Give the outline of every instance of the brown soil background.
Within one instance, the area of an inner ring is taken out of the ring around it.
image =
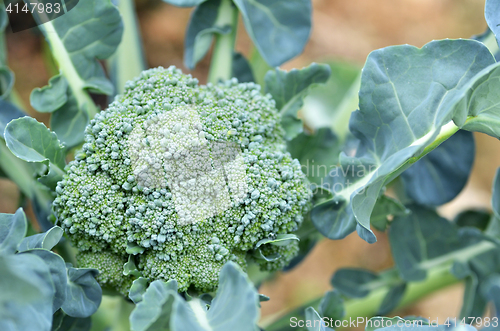
[[[466,38],[484,31],[486,27],[484,19],[484,0],[313,0],[313,29],[310,41],[302,55],[286,64],[284,68],[302,67],[313,61],[319,62],[326,59],[341,59],[362,65],[369,52],[375,49],[396,44],[411,44],[419,47],[434,39],[455,38]],[[307,259],[291,272],[281,274],[274,280],[266,283],[260,288],[261,293],[268,295],[271,300],[262,304],[262,317],[295,307],[321,295],[330,288],[329,279],[336,269],[347,266],[381,270],[392,265],[387,239],[384,234],[378,234],[379,241],[371,246],[354,235],[340,241],[325,240],[316,246]],[[191,9],[176,8],[158,1],[138,0],[137,4],[141,31],[147,60],[150,67],[175,65],[182,68],[183,40]],[[7,35],[9,65],[16,75],[15,87],[25,105],[29,105],[29,94],[33,88],[46,85],[50,76],[42,56],[44,45],[43,39],[29,31]],[[472,174],[465,190],[452,202],[441,208],[442,214],[449,217],[468,207],[490,207],[491,185],[496,168],[500,165],[500,144],[497,140],[481,134],[476,134],[477,145],[476,158]],[[397,311],[399,315],[419,315],[441,320],[458,315],[463,291],[462,286],[455,286],[434,294],[403,310]],[[17,187],[7,180],[0,180],[0,212],[14,212],[19,198]],[[239,30],[237,49],[247,54],[252,47],[242,25]],[[192,73],[202,82],[206,81],[209,60],[205,58]],[[48,117],[34,114],[39,120],[48,121]]]

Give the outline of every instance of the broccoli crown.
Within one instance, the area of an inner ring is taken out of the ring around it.
[[[115,98],[108,108],[97,115],[86,128],[84,145],[66,168],[67,173],[57,187],[54,208],[59,222],[80,252],[79,263],[84,267],[93,267],[101,270],[100,283],[125,293],[131,282],[131,275],[124,276],[120,269],[131,253],[139,272],[148,279],[176,279],[182,292],[190,286],[200,291],[215,290],[219,272],[225,262],[233,260],[245,268],[248,260],[254,260],[267,270],[279,269],[292,258],[298,249],[295,241],[277,251],[282,258],[276,260],[256,259],[251,253],[258,241],[297,230],[310,206],[311,190],[298,162],[287,152],[279,114],[271,97],[260,93],[260,86],[253,83],[238,83],[236,79],[215,85],[199,86],[197,80],[173,67],[166,69],[160,67],[144,71],[141,76],[127,83],[124,94]]]

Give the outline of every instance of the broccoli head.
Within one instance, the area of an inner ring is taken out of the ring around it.
[[[124,94],[115,98],[108,108],[91,120],[85,132],[85,143],[66,168],[67,173],[57,186],[54,207],[58,220],[79,252],[78,259],[80,266],[100,269],[100,283],[126,294],[134,277],[123,273],[123,264],[131,260],[141,275],[150,279],[177,280],[181,292],[191,287],[200,291],[212,291],[217,285],[219,272],[225,262],[233,260],[245,269],[247,261],[256,261],[264,270],[275,270],[284,266],[298,251],[296,240],[287,245],[263,250],[279,254],[278,259],[258,259],[254,249],[258,241],[289,233],[298,228],[310,206],[311,190],[300,165],[286,150],[283,130],[280,126],[280,116],[270,95],[261,95],[259,86],[253,83],[238,83],[236,79],[214,85],[199,86],[197,80],[173,67],[166,69],[160,67],[144,71],[141,76],[127,83]]]

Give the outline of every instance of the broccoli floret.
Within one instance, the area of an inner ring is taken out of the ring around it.
[[[231,259],[245,269],[248,254],[259,240],[294,231],[301,225],[302,215],[310,209],[311,190],[298,162],[287,152],[279,114],[270,95],[261,95],[259,86],[253,83],[238,83],[236,79],[214,85],[199,86],[197,80],[173,67],[166,69],[160,67],[144,71],[141,76],[127,83],[124,95],[115,98],[108,108],[91,120],[85,132],[85,143],[66,168],[67,173],[57,187],[54,208],[59,221],[73,243],[80,252],[80,267],[98,267],[101,271],[100,282],[125,293],[130,280],[116,269],[132,254],[136,254],[137,268],[145,278],[167,280],[176,278],[180,292],[192,287],[200,291],[210,291],[216,288],[219,272],[224,263]],[[285,266],[297,250],[296,244],[279,248],[280,262],[261,264],[267,271]]]

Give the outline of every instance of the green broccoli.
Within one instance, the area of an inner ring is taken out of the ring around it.
[[[197,80],[173,67],[166,69],[160,67],[144,71],[140,77],[127,83],[124,95],[116,97],[109,107],[91,120],[85,132],[85,143],[66,168],[67,174],[57,185],[54,209],[60,223],[79,252],[78,260],[81,267],[99,268],[101,285],[126,293],[134,277],[123,274],[123,266],[131,254],[139,272],[148,279],[177,280],[181,292],[191,287],[200,291],[211,291],[216,288],[219,272],[226,261],[233,260],[245,269],[248,261],[256,261],[264,270],[275,270],[285,266],[298,250],[296,240],[274,250],[282,256],[278,260],[258,259],[252,252],[259,240],[294,231],[299,227],[310,206],[311,190],[299,163],[287,152],[279,114],[270,95],[261,95],[259,86],[253,83],[238,83],[236,79],[215,85],[199,86]]]

